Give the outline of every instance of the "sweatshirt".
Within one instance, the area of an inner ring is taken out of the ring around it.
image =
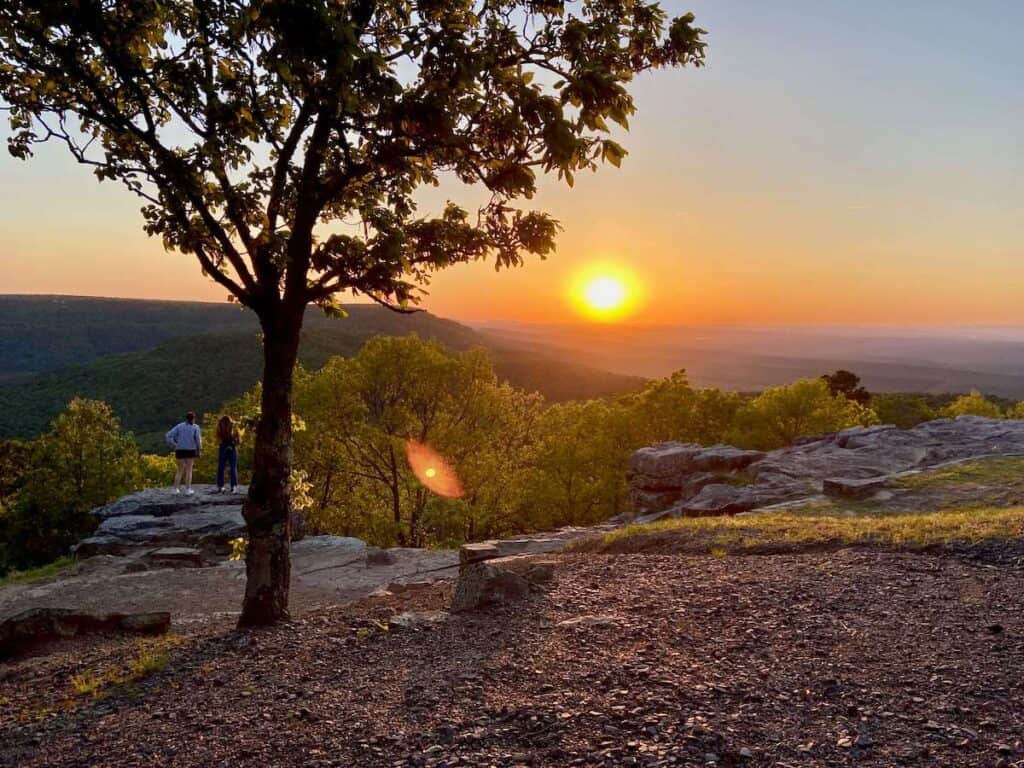
[[[201,450],[202,442],[200,429],[198,425],[183,421],[172,428],[166,435],[166,439],[169,445],[176,450],[193,450],[197,451]]]

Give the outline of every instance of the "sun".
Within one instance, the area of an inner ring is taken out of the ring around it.
[[[603,276],[593,278],[586,284],[584,293],[587,304],[594,310],[598,312],[608,312],[621,308],[626,299],[626,288],[622,281],[612,276]]]
[[[620,319],[631,312],[639,302],[640,292],[638,282],[631,272],[619,266],[594,265],[578,273],[573,280],[571,291],[572,300],[578,311],[590,319],[607,322]]]

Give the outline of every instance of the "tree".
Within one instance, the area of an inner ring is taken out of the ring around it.
[[[0,536],[7,550],[6,559],[17,568],[39,565],[63,554],[94,527],[95,522],[89,513],[93,509],[139,487],[142,477],[139,453],[132,434],[121,432],[120,423],[106,403],[75,398],[54,422],[51,430],[32,444],[30,464],[16,502],[4,521]]]
[[[842,396],[833,395],[824,379],[803,379],[788,385],[769,388],[737,412],[735,424],[729,436],[729,442],[741,447],[769,450],[790,444],[798,437],[827,433],[854,426],[878,423],[873,411]]]
[[[884,424],[892,424],[900,428],[907,429],[927,421],[935,419],[938,415],[934,409],[922,395],[898,393],[876,395],[872,401],[872,407],[878,416],[880,422]]]
[[[841,395],[852,401],[864,406],[871,405],[872,395],[860,384],[861,378],[848,370],[840,369],[831,374],[826,374],[821,377],[826,383],[832,395]]]
[[[15,440],[0,440],[0,512],[9,505],[22,484],[24,476],[29,466],[31,450],[30,446],[23,442]]]
[[[1003,414],[998,404],[988,399],[979,390],[973,389],[969,393],[961,395],[941,410],[944,416],[952,418],[963,415],[972,415],[993,418],[1002,418]]]
[[[631,414],[630,420],[639,432],[632,442],[634,448],[665,441],[695,442],[707,445],[721,441],[733,422],[736,414],[743,401],[740,395],[711,388],[696,390],[691,387],[685,372],[680,369],[666,378],[652,381],[639,393],[625,397],[623,401]]]
[[[9,151],[27,159],[38,142],[59,141],[101,180],[118,180],[144,201],[145,230],[172,248],[194,256],[207,274],[259,317],[265,342],[261,418],[256,431],[252,482],[243,510],[248,530],[247,583],[240,625],[266,624],[287,617],[290,564],[288,553],[293,372],[305,309],[311,302],[334,312],[339,291],[355,291],[393,308],[408,309],[434,270],[491,255],[499,267],[521,264],[525,255],[551,252],[558,224],[545,213],[515,208],[515,200],[534,197],[538,174],[554,173],[571,185],[575,172],[621,161],[626,151],[610,137],[609,120],[625,128],[635,108],[627,87],[638,71],[703,62],[703,34],[689,13],[670,22],[656,2],[602,1],[455,0],[451,2],[295,0],[120,0],[10,0],[0,5],[0,96],[10,111]],[[417,189],[443,182],[483,188],[487,199],[474,216],[451,202],[436,214],[417,215]]]
[[[582,525],[596,523],[624,511],[627,497],[626,472],[630,451],[640,446],[633,443],[633,426],[629,411],[620,403],[591,400],[556,404],[544,411],[539,420],[531,464],[532,471],[525,476],[519,514],[531,529],[542,529],[565,525]]]
[[[299,377],[296,386],[296,409],[307,428],[296,438],[297,466],[306,472],[312,486],[311,524],[318,528],[367,538],[379,544],[410,546],[436,545],[475,537],[499,515],[501,490],[507,483],[539,405],[539,398],[498,384],[489,358],[481,351],[452,353],[436,342],[411,337],[370,339],[353,359],[333,358],[321,371]],[[442,503],[413,472],[406,451],[410,441],[430,447],[461,480],[464,491],[462,503]]]

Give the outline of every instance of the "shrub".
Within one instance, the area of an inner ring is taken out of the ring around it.
[[[998,404],[985,397],[979,390],[972,389],[970,393],[961,395],[943,409],[943,415],[951,418],[963,415],[972,415],[993,418],[1002,418],[1003,414]]]
[[[855,426],[864,426],[878,423],[878,418],[874,411],[841,395],[833,395],[824,379],[804,379],[785,386],[768,388],[737,413],[735,424],[729,434],[729,442],[740,447],[769,450],[790,444],[799,437],[827,433]]]

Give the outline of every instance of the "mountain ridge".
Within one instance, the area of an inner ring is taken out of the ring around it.
[[[195,302],[162,302],[155,306],[141,300],[0,296],[0,377],[0,428],[0,438],[30,438],[44,431],[74,395],[108,401],[126,428],[133,431],[145,449],[158,450],[163,430],[186,410],[213,412],[254,385],[262,374],[262,357],[256,319],[234,306]],[[320,368],[332,355],[353,356],[367,339],[377,335],[417,335],[437,340],[454,350],[488,348],[499,377],[520,388],[538,392],[553,401],[614,395],[639,389],[645,380],[557,359],[542,349],[505,348],[462,324],[426,313],[397,314],[375,305],[353,305],[347,319],[328,318],[314,308],[308,313],[300,353],[300,363],[310,369]],[[40,323],[29,319],[46,310],[50,311]],[[160,323],[161,310],[171,314],[167,324]],[[189,377],[190,364],[195,366],[195,377]]]

